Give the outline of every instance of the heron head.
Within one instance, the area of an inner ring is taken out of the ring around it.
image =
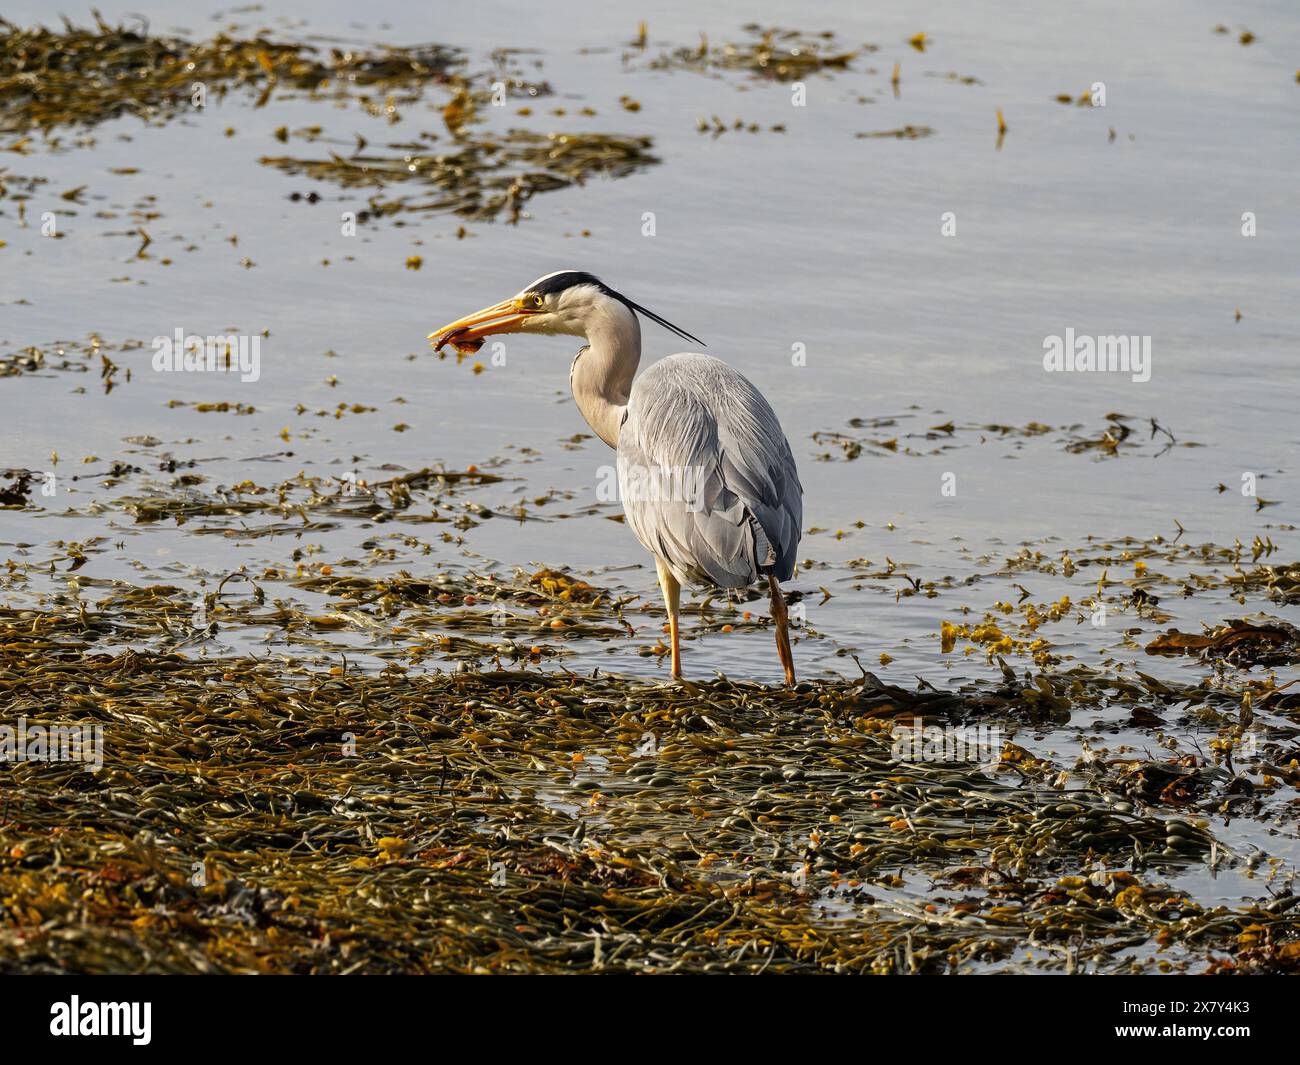
[[[558,334],[588,337],[599,317],[613,315],[634,317],[638,312],[680,336],[702,345],[701,341],[616,292],[590,273],[564,269],[541,277],[512,297],[448,324],[428,335],[437,351],[449,342],[461,351],[477,351],[486,336],[513,333]]]

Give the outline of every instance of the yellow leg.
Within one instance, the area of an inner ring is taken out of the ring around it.
[[[680,585],[666,564],[656,557],[658,578],[665,601],[669,618],[671,645],[672,671],[673,680],[682,680],[680,653],[679,628]]]
[[[769,588],[771,593],[772,615],[777,627],[776,639],[779,656],[784,669],[787,684],[792,685],[796,683],[792,650],[789,637],[787,608],[779,584],[774,577],[769,575]]]

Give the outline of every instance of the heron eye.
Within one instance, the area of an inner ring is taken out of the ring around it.
[[[544,304],[544,298],[539,294],[533,294],[531,297],[531,305],[540,309]]]

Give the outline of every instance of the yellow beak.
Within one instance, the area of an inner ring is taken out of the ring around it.
[[[477,351],[482,345],[482,339],[486,336],[520,331],[522,322],[533,312],[526,310],[512,298],[483,309],[440,328],[427,336],[437,352],[450,341],[459,351]]]

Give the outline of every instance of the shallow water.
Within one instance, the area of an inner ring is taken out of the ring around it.
[[[234,568],[329,564],[362,557],[376,538],[396,553],[378,569],[568,567],[657,603],[653,565],[594,489],[611,454],[587,430],[566,392],[572,338],[510,338],[504,367],[434,358],[423,339],[428,330],[564,266],[585,269],[702,338],[770,397],[792,443],[806,491],[798,662],[802,675],[857,674],[853,660],[898,684],[997,679],[1001,669],[981,650],[940,653],[940,622],[971,623],[1000,601],[1051,604],[1068,595],[1075,608],[1042,630],[1058,659],[1184,679],[1205,672],[1193,659],[1151,658],[1140,649],[1165,627],[1189,632],[1261,609],[1300,624],[1300,607],[1231,598],[1222,583],[1185,598],[1174,591],[1191,574],[1231,575],[1234,563],[1168,557],[1168,543],[1228,545],[1270,539],[1275,563],[1297,558],[1297,214],[1299,23],[1285,4],[1085,3],[1062,9],[1008,2],[995,18],[959,4],[824,5],[797,29],[834,31],[840,47],[878,46],[842,73],[807,79],[806,107],[792,106],[791,87],[732,70],[715,76],[649,67],[668,46],[741,39],[743,23],[792,24],[783,4],[659,5],[644,52],[626,46],[642,15],[556,2],[521,20],[508,4],[452,4],[425,18],[403,4],[376,2],[358,24],[354,5],[292,3],[210,19],[168,2],[148,7],[152,27],[202,37],[231,22],[297,39],[454,44],[482,71],[495,47],[528,49],[519,65],[556,88],[528,117],[488,111],[489,124],[649,135],[662,163],[637,175],[535,197],[520,224],[466,224],[447,214],[409,215],[340,233],[340,213],[364,205],[364,196],[259,166],[260,155],[314,156],[444,131],[437,87],[392,125],[355,107],[288,97],[257,111],[240,91],[157,129],[126,117],[2,165],[49,178],[27,212],[56,211],[63,239],[48,240],[0,201],[0,354],[98,333],[111,345],[173,333],[267,332],[259,381],[151,372],[148,349],[111,354],[132,375],[105,395],[96,373],[43,372],[0,380],[6,428],[0,466],[56,472],[59,493],[38,510],[0,511],[0,544],[9,558],[63,558],[55,542],[105,537],[83,568],[11,590],[15,598],[113,579],[209,586]],[[461,494],[502,514],[552,491],[558,497],[523,522],[491,517],[443,539],[444,525],[384,527],[358,522],[271,537],[193,534],[193,525],[134,523],[119,499],[172,481],[156,467],[166,452],[217,486],[349,473],[369,482],[428,466],[491,468],[508,479]],[[1151,376],[1044,372],[1044,339],[1066,333],[1151,337]],[[767,629],[687,637],[686,669],[775,681],[781,675]],[[667,676],[663,657],[638,654],[658,640],[660,617],[644,616],[632,641],[566,645],[566,665]],[[1130,579],[1145,543],[1165,618],[1140,617],[1116,589],[1102,626],[1081,609],[1105,567],[1111,580]],[[1016,736],[1023,746],[1070,760],[1087,732],[1103,727],[1108,744],[1148,742],[1118,706],[1048,734]],[[1048,559],[1107,557],[1070,575],[1004,564],[1027,547]],[[1117,411],[1133,430],[1114,455],[1065,446],[1103,433]],[[1295,866],[1296,841],[1238,825],[1235,832]],[[1259,893],[1233,875],[1187,881],[1208,898]],[[224,631],[205,651],[245,650],[276,638]],[[200,413],[170,401],[250,403],[255,414]],[[673,336],[647,325],[645,360],[681,349]],[[272,131],[315,124],[327,141],[278,143]],[[1105,108],[1060,105],[1098,81],[1105,82]],[[855,136],[912,124],[935,133],[915,141]],[[702,134],[696,122],[717,116],[761,129]],[[828,432],[876,442],[850,462]],[[116,460],[145,468],[109,486],[97,478]],[[978,429],[1033,423],[1054,431],[1021,438]],[[22,25],[47,16],[22,2],[5,16]],[[151,234],[150,259],[135,259],[137,223]],[[365,651],[370,636],[348,632],[337,643]],[[375,411],[318,418],[344,402]],[[933,38],[923,54],[906,43],[920,30]],[[1268,507],[1240,490],[1250,473]],[[1245,211],[1255,212],[1257,236],[1241,235]],[[903,572],[934,592],[909,595]],[[58,196],[82,184],[84,206]],[[996,110],[1010,127],[998,144]]]

